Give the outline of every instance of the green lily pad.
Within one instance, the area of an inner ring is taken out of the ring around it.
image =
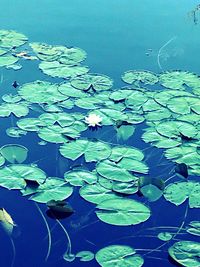
[[[177,262],[183,266],[190,267],[199,267],[200,265],[200,258],[199,260],[200,254],[200,243],[191,241],[179,241],[181,242],[177,242],[172,246],[168,249],[168,251],[171,257]]]
[[[49,61],[44,61],[40,63],[39,68],[46,74],[53,77],[65,78],[66,79],[72,78],[77,76],[85,74],[89,71],[88,67],[79,65],[68,65],[60,63],[57,61],[47,62]]]
[[[147,71],[141,71],[129,70],[131,71],[126,71],[122,76],[122,80],[127,83],[129,84],[133,84],[134,82],[139,81],[145,84],[149,84],[152,85],[158,82],[158,78],[157,75]]]
[[[13,31],[4,30],[0,30],[0,47],[6,48],[7,49],[11,49],[11,48],[20,46],[24,44],[28,40],[26,36],[23,34]]]
[[[13,165],[6,166],[0,169],[0,185],[9,189],[23,189],[26,185],[25,181],[24,179],[32,181],[37,181],[38,183],[42,183],[46,180],[46,175],[41,169],[27,165],[19,164],[11,164]]]
[[[80,139],[78,140],[69,142],[60,147],[60,151],[61,155],[67,158],[74,160],[78,159],[80,156],[84,155],[85,157],[86,162],[99,161],[107,158],[110,156],[111,150],[110,146],[102,142],[98,141],[91,141],[84,139]]]
[[[200,208],[200,201],[199,197],[200,191],[200,183],[195,181],[189,180],[191,181],[185,182],[180,182],[172,183],[167,186],[164,191],[164,196],[166,200],[176,205],[177,206],[183,203],[188,197],[189,199],[189,204],[190,208]]]
[[[144,261],[142,257],[140,255],[136,254],[136,252],[132,247],[121,245],[110,245],[112,246],[108,246],[101,249],[96,253],[95,257],[100,266],[105,267],[118,267],[116,266],[125,267],[140,267],[143,265]]]
[[[127,170],[139,173],[146,174],[147,174],[149,169],[147,165],[144,163],[140,161],[130,158],[123,158],[116,164],[120,167]]]
[[[64,46],[53,46],[43,43],[31,43],[30,45],[33,50],[36,54],[39,59],[47,61],[52,61],[57,60],[61,63],[67,64],[71,64],[78,63],[82,61],[86,58],[86,53],[85,51],[81,49],[76,47],[72,47],[68,48]]]
[[[99,184],[91,184],[89,185],[85,185],[80,188],[79,193],[81,197],[88,201],[92,203],[98,204],[102,202],[103,201],[110,199],[114,199],[116,200],[120,198],[120,197],[116,195],[116,194],[109,189],[104,188],[104,187]]]
[[[160,179],[153,178],[147,177],[140,177],[139,180],[139,187],[140,191],[142,194],[144,196],[151,202],[157,201],[163,194],[163,191],[165,187],[164,181],[163,181]]]
[[[11,137],[20,137],[27,134],[27,132],[23,130],[19,129],[21,128],[15,127],[11,127],[6,129],[6,134]]]
[[[178,121],[166,121],[159,123],[156,127],[157,132],[163,136],[171,138],[175,138],[181,134],[189,138],[194,138],[198,133],[198,129],[190,123]]]
[[[13,64],[17,62],[18,60],[19,59],[11,55],[3,55],[5,56],[0,56],[0,67],[8,66]]]
[[[70,114],[68,114],[63,112],[61,113],[50,113],[52,114],[47,113],[43,113],[43,114],[39,116],[39,120],[44,123],[44,124],[48,126],[53,125],[56,123],[63,127],[69,126],[73,124],[75,120],[73,116]]]
[[[141,161],[144,159],[144,155],[142,151],[141,152],[138,148],[122,146],[117,146],[112,148],[112,152],[109,158],[109,159],[113,161],[118,162],[123,158],[131,158],[136,160]]]
[[[83,98],[88,96],[88,94],[80,90],[75,88],[69,83],[61,83],[58,88],[58,91],[64,95],[66,95],[68,97],[79,98]]]
[[[26,160],[28,153],[28,149],[25,147],[21,145],[17,144],[9,144],[5,145],[0,148],[0,152],[3,157],[8,161],[11,163],[22,163]]]
[[[18,95],[6,94],[2,96],[2,100],[5,102],[10,103],[16,103],[20,101],[21,99],[22,98]]]
[[[67,184],[64,180],[56,177],[48,177],[48,179],[42,184],[37,188],[37,193],[30,197],[31,200],[42,203],[46,203],[52,199],[56,201],[59,200],[63,200],[67,198],[72,194],[73,190],[73,188]]]
[[[0,166],[4,165],[5,161],[5,159],[1,154],[0,156]]]
[[[98,91],[109,90],[113,85],[113,80],[108,77],[104,75],[94,74],[86,74],[71,80],[71,85],[76,88],[81,90],[86,91],[90,89],[91,88],[96,91]]]
[[[150,209],[148,207],[141,203],[132,199],[118,198],[120,199],[109,199],[99,203],[96,209],[100,209],[96,212],[97,217],[102,221],[109,224],[123,226],[131,225],[135,225],[145,221],[150,217],[151,213]]]
[[[97,175],[95,173],[83,170],[72,170],[74,171],[65,172],[64,175],[65,180],[71,184],[71,185],[76,186],[82,186],[86,183],[91,184],[93,184],[97,182]]]
[[[80,133],[80,132],[75,129],[68,127],[63,128],[58,125],[52,125],[48,127],[41,128],[38,133],[38,136],[45,141],[55,143],[65,143],[67,140],[68,142],[68,137],[72,138],[76,138],[79,137]]]
[[[36,118],[25,118],[21,119],[17,121],[17,125],[21,130],[28,131],[39,131],[40,128],[46,126],[46,124],[40,120]]]
[[[86,262],[90,261],[94,259],[94,253],[93,253],[90,251],[81,251],[77,253],[76,256],[78,259],[79,257],[81,262],[82,261]]]
[[[126,107],[134,110],[139,110],[144,104],[148,99],[148,96],[144,93],[141,91],[134,90],[126,99],[125,101]]]
[[[16,117],[20,117],[25,116],[29,113],[29,110],[27,106],[22,104],[16,103],[5,103],[1,105],[0,106],[0,117],[7,117],[11,115],[12,112]]]
[[[59,102],[66,99],[68,97],[62,94],[58,91],[58,85],[45,81],[33,81],[35,82],[27,83],[25,84],[20,87],[18,91],[19,95],[24,99],[32,103],[41,103],[39,104],[46,103],[52,104],[58,102]]]
[[[185,163],[187,166],[192,167],[195,165],[199,165],[199,154],[196,146],[188,146],[187,144],[179,147],[177,147],[171,148],[166,150],[165,155],[167,159],[172,159],[172,160],[177,162],[178,163]]]
[[[135,131],[135,127],[131,125],[122,125],[119,127],[114,128],[116,129],[117,135],[118,140],[122,140],[126,141],[127,140],[132,136],[133,136],[133,135]]]
[[[168,241],[172,239],[173,235],[171,233],[167,232],[161,232],[158,234],[158,238],[163,241]]]
[[[186,230],[187,232],[193,235],[200,236],[200,221],[191,221],[188,226]]]
[[[104,160],[97,164],[96,171],[97,169],[98,174],[108,179],[116,181],[125,182],[135,181],[137,178],[130,173],[124,168],[111,161],[107,160]]]

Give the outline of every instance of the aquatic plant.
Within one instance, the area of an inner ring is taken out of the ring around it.
[[[45,223],[48,234],[48,246],[44,261],[48,260],[51,250],[51,231],[45,216],[37,203],[47,204],[47,215],[56,221],[67,240],[67,248],[62,258],[69,262],[79,257],[80,261],[91,261],[94,257],[100,266],[122,266],[140,267],[154,253],[163,253],[164,248],[175,261],[184,266],[199,266],[198,252],[199,244],[195,238],[199,236],[199,221],[193,220],[189,224],[186,220],[190,209],[196,209],[200,207],[199,199],[200,185],[196,176],[200,175],[200,133],[200,76],[188,71],[175,70],[163,72],[161,57],[164,50],[175,38],[174,36],[160,48],[157,55],[157,63],[162,73],[157,74],[146,70],[129,70],[123,73],[121,78],[128,86],[113,88],[114,81],[109,76],[89,72],[89,67],[82,65],[87,53],[78,47],[68,47],[61,45],[51,45],[43,43],[27,43],[28,39],[22,34],[12,31],[0,30],[0,67],[16,69],[23,59],[37,59],[35,64],[46,76],[45,81],[37,80],[19,85],[17,81],[12,82],[17,93],[3,95],[0,110],[1,121],[11,116],[11,127],[5,131],[11,137],[17,137],[18,144],[4,144],[0,150],[0,186],[9,189],[21,190],[22,196],[34,201]],[[73,209],[64,201],[70,197],[71,204],[78,195],[92,207],[82,225],[81,217],[78,218],[80,231],[92,225],[128,228],[132,225],[133,235],[119,236],[101,247],[95,247],[95,251],[84,250],[72,253],[72,246],[69,232],[73,225],[70,219]],[[175,209],[181,205],[186,207],[179,226],[173,225],[145,227],[147,220],[152,224],[151,218],[156,212],[154,202],[161,200]],[[42,170],[47,165],[46,156],[28,164],[27,152],[34,147],[25,147],[21,144],[26,133],[26,139],[35,137],[38,155],[43,144],[43,149],[53,147],[48,157],[54,160],[52,166],[56,172],[55,176]],[[116,244],[114,242],[128,238],[157,238],[159,246],[152,248],[139,248],[134,248],[125,244]],[[60,220],[65,218],[69,223],[67,230]],[[143,142],[144,150],[137,148],[139,142]],[[100,126],[96,132],[88,130]],[[160,158],[156,164],[156,152]],[[190,241],[185,239],[192,236],[194,240]],[[156,169],[156,175],[152,173],[152,168]],[[57,174],[60,167],[63,171]],[[90,222],[90,216],[95,220]],[[6,165],[7,161],[12,164]]]

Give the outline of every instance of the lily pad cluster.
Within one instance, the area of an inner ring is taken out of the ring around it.
[[[9,189],[18,189],[24,197],[39,203],[48,203],[52,201],[63,201],[77,192],[83,200],[95,205],[94,212],[97,219],[106,224],[123,227],[134,226],[147,221],[151,215],[151,208],[144,201],[152,202],[157,201],[161,198],[178,206],[189,200],[189,208],[199,208],[200,183],[189,176],[200,174],[200,79],[196,74],[185,71],[170,71],[157,74],[149,71],[135,70],[126,71],[122,76],[122,80],[129,85],[119,88],[113,89],[113,80],[106,75],[95,73],[90,73],[88,66],[82,65],[87,56],[85,51],[77,47],[69,47],[61,45],[51,45],[44,43],[30,43],[27,52],[21,50],[28,40],[23,34],[14,31],[0,30],[0,67],[8,67],[15,70],[19,69],[16,64],[21,58],[38,59],[40,70],[47,75],[45,80],[36,80],[20,85],[15,95],[9,94],[3,95],[0,107],[0,117],[15,116],[16,124],[7,129],[6,133],[11,137],[23,138],[26,133],[31,138],[35,133],[41,140],[38,145],[57,144],[57,153],[71,165],[80,161],[85,165],[78,168],[70,168],[60,177],[49,176],[40,168],[36,165],[27,163],[28,148],[18,144],[5,144],[0,149],[0,186]],[[166,185],[164,178],[151,177],[144,152],[129,144],[139,132],[137,125],[146,126],[140,139],[151,145],[164,150],[164,156],[169,160],[177,164],[185,164],[189,173],[184,179]],[[96,252],[95,257],[100,266],[141,267],[145,260],[137,253],[137,249],[124,245],[111,245],[100,249]],[[185,240],[172,244],[169,249],[169,255],[182,266],[199,266],[199,243]],[[69,262],[80,256],[80,261],[89,261],[94,258],[94,253],[87,251],[82,251],[74,256],[67,252],[63,259]],[[107,141],[99,134],[98,138],[92,138],[92,130],[100,129],[108,129],[115,141]],[[172,233],[164,229],[157,236],[160,242],[172,242],[178,233]],[[193,221],[183,230],[188,234],[199,236],[199,221]],[[87,118],[98,118],[97,124],[88,122]],[[142,201],[137,201],[140,195]],[[56,77],[56,82],[51,82]],[[89,132],[90,138],[86,137]]]

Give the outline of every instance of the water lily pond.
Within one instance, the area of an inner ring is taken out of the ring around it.
[[[161,41],[150,40],[142,47],[143,61],[137,61],[137,52],[126,43],[130,61],[119,68],[110,54],[104,60],[104,64],[97,63],[101,56],[97,55],[97,62],[93,61],[85,44],[67,35],[58,40],[52,35],[49,22],[48,37],[41,32],[38,36],[26,27],[18,27],[14,25],[0,29],[0,87],[1,91],[0,112],[1,132],[0,155],[0,234],[2,242],[0,253],[2,260],[1,266],[22,267],[58,266],[119,267],[164,267],[177,266],[200,267],[200,121],[200,74],[195,65],[189,65],[189,60],[183,49],[193,49],[194,45],[180,44],[184,34],[164,35]],[[190,14],[185,34],[192,29],[194,35],[200,30],[197,19],[199,11],[195,1],[190,6],[186,5],[178,14],[179,19]],[[136,1],[132,6],[151,17],[143,5]],[[143,26],[147,24],[146,19],[136,32],[140,40]],[[128,1],[123,3],[123,20],[127,11]],[[161,11],[170,10],[170,6],[160,6],[155,0]],[[87,10],[91,10],[100,4],[93,4]],[[67,12],[75,11],[75,5],[71,4],[72,10]],[[154,10],[157,19],[162,17]],[[95,47],[91,52],[97,51],[101,47]],[[187,64],[182,64],[184,54]],[[177,4],[175,0],[171,5],[175,8]],[[138,12],[132,20],[137,21]],[[66,27],[71,32],[71,24]],[[58,30],[62,28],[58,21]],[[126,32],[119,27],[121,33]],[[109,14],[112,19],[112,9]],[[175,18],[175,12],[170,17]],[[110,70],[116,68],[116,72]]]

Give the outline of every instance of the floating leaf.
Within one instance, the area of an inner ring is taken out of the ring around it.
[[[160,179],[145,177],[140,177],[139,180],[139,185],[140,191],[144,197],[145,196],[149,201],[153,202],[156,201],[162,196],[165,185],[163,181]]]
[[[44,61],[40,63],[39,67],[44,73],[53,77],[66,78],[64,79],[71,78],[85,74],[89,71],[88,67],[77,65],[68,65],[60,63],[57,61],[47,62],[49,61]]]
[[[129,225],[135,225],[145,221],[149,218],[151,213],[149,208],[143,204],[139,202],[132,199],[129,199],[121,198],[119,199],[109,199],[104,201],[99,204],[98,203],[97,209],[99,209],[96,213],[97,217],[102,221],[109,224],[116,225],[124,226]]]
[[[184,266],[189,267],[199,267],[200,265],[199,255],[200,247],[200,243],[191,241],[179,241],[181,242],[177,242],[172,246],[168,249],[168,251],[170,255],[175,261]]]
[[[80,139],[78,140],[69,142],[60,147],[60,154],[67,158],[74,160],[78,159],[78,158],[84,154],[86,162],[99,161],[108,158],[111,152],[111,150],[110,146],[102,142],[98,141],[91,141],[84,139]]]
[[[73,190],[73,188],[66,183],[63,179],[60,179],[56,177],[49,177],[46,181],[37,188],[37,193],[30,197],[31,200],[42,203],[46,203],[52,199],[56,201],[59,200],[63,200],[67,198],[72,194]]]
[[[189,204],[190,208],[199,208],[200,206],[200,201],[199,197],[200,191],[200,183],[191,180],[187,182],[178,182],[169,184],[165,189],[164,194],[164,198],[165,196],[166,200],[176,205],[177,206],[181,204],[188,198],[189,198]]]
[[[58,85],[45,81],[33,81],[35,82],[27,83],[25,84],[20,87],[18,91],[20,96],[24,99],[32,103],[48,103],[52,104],[66,99],[67,97],[59,92],[58,89]]]
[[[125,141],[129,139],[132,135],[133,137],[133,135],[135,131],[135,127],[131,125],[120,125],[122,126],[118,127],[115,128],[117,133],[117,137],[120,141],[120,139]]]
[[[6,188],[11,189],[22,189],[24,188],[26,184],[24,179],[32,181],[37,181],[39,184],[44,182],[46,178],[46,174],[41,169],[27,165],[23,164],[11,164],[13,165],[6,166],[0,169],[0,185]]]
[[[0,105],[0,117],[7,117],[11,115],[12,112],[16,117],[20,117],[25,116],[29,113],[29,110],[27,106],[22,104],[16,103],[17,104],[13,103],[7,103]]]
[[[158,234],[158,238],[163,241],[168,241],[172,239],[173,235],[171,233],[167,232],[161,232]]]
[[[19,129],[21,128],[15,127],[11,127],[6,129],[6,134],[11,137],[21,137],[22,135],[26,135],[27,132],[23,130]]]
[[[154,84],[158,82],[158,77],[154,74],[150,72],[146,71],[139,71],[129,70],[131,71],[126,71],[122,76],[122,80],[127,83],[129,84],[133,84],[135,81],[139,81],[145,84]]]
[[[28,149],[25,147],[21,145],[17,144],[7,144],[9,145],[5,145],[0,148],[0,152],[1,154],[5,159],[11,163],[22,163],[26,160],[28,152]]]
[[[74,171],[65,172],[64,175],[65,180],[71,184],[71,185],[76,186],[82,186],[86,183],[91,184],[93,184],[97,182],[97,175],[95,173],[83,170],[72,170]]]
[[[144,163],[140,161],[130,158],[122,158],[117,164],[118,166],[127,170],[139,173],[147,174],[148,172],[148,166]]]
[[[200,221],[191,221],[188,226],[186,230],[187,232],[193,235],[200,236]]]
[[[22,98],[18,95],[6,94],[2,96],[2,100],[5,102],[10,103],[16,103],[20,101],[21,99]]]
[[[140,267],[143,265],[144,261],[142,257],[140,255],[136,254],[136,252],[132,247],[120,245],[110,245],[112,246],[108,246],[101,249],[96,253],[95,257],[100,266],[105,267],[114,267],[118,266],[123,267]]]
[[[13,31],[4,30],[0,30],[0,47],[2,47],[8,49],[9,49],[23,45],[27,40],[28,40],[26,36],[20,33]]]
[[[141,152],[138,148],[122,146],[117,146],[112,148],[112,152],[109,158],[109,159],[113,161],[118,162],[123,158],[131,158],[136,160],[141,161],[144,159],[144,155],[142,151]]]
[[[102,176],[108,179],[116,181],[126,182],[135,181],[137,178],[130,173],[124,168],[111,161],[107,160],[106,160],[99,162],[96,168],[97,172]]]
[[[80,196],[84,198],[86,200],[93,203],[97,204],[102,203],[100,202],[110,199],[114,199],[116,200],[120,197],[115,194],[115,193],[110,190],[103,187],[99,184],[93,184],[89,185],[85,185],[80,188],[79,192]]]
[[[21,119],[17,121],[17,125],[21,130],[28,131],[39,131],[40,128],[46,126],[46,124],[40,120],[36,118],[25,118]]]
[[[71,85],[76,88],[79,89],[86,91],[90,89],[91,88],[96,91],[98,91],[109,90],[113,85],[113,80],[108,77],[104,75],[94,74],[86,74],[71,80]]]
[[[82,261],[86,262],[90,261],[94,259],[94,253],[93,253],[90,251],[81,251],[77,253],[76,256],[78,259],[79,257],[81,262]]]

